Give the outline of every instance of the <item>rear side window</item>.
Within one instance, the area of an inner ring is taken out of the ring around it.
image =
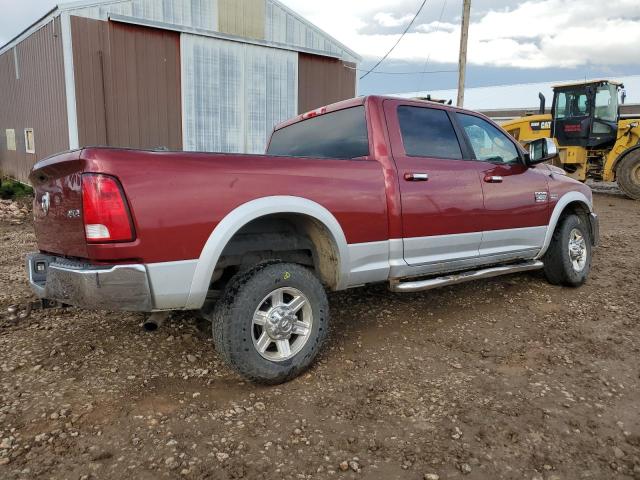
[[[351,159],[369,155],[369,147],[364,105],[317,116],[291,125],[274,132],[267,153],[271,155],[308,157],[334,159]]]
[[[405,152],[409,156],[428,157],[450,159],[462,159],[462,151],[452,124],[446,111],[437,109],[407,106],[399,106],[398,115]]]

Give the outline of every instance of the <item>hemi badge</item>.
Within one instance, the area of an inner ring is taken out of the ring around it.
[[[540,203],[547,202],[548,197],[548,193],[546,192],[535,192],[535,195],[534,193],[536,203]]]

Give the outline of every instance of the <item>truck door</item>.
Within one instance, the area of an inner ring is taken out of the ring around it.
[[[455,262],[456,266],[465,261],[473,261],[478,257],[482,234],[483,197],[479,171],[485,166],[477,162],[464,160],[468,155],[461,131],[457,130],[448,109],[437,105],[430,106],[418,102],[387,100],[384,106],[394,161],[397,167],[401,198],[404,258],[408,265],[414,266],[421,265],[423,272],[445,270]]]
[[[473,151],[473,158],[484,165],[480,177],[484,196],[483,237],[480,249],[480,257],[501,256],[496,260],[504,260],[505,256],[515,258],[533,258],[543,245],[550,217],[548,180],[549,170],[543,165],[527,168],[521,154],[514,141],[496,126],[482,117],[467,113],[458,112],[455,117],[464,131]]]

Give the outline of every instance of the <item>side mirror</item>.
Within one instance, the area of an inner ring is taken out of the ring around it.
[[[546,162],[551,160],[558,155],[558,149],[553,139],[549,138],[536,139],[528,145],[529,151],[528,157],[526,162],[528,166]]]

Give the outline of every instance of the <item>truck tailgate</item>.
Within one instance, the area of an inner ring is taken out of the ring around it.
[[[82,216],[82,193],[81,189],[82,173],[84,162],[80,158],[80,150],[61,154],[37,163],[29,177],[34,189],[34,224],[39,250],[45,252],[67,257],[87,258],[87,247]]]

